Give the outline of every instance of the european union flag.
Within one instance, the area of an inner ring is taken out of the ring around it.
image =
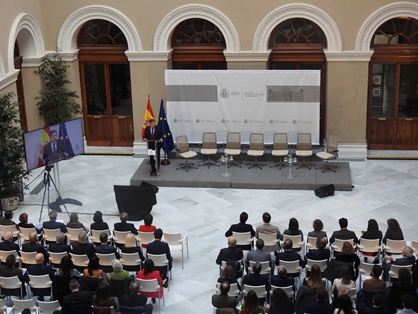
[[[167,155],[174,149],[174,142],[168,123],[164,108],[163,101],[161,99],[160,108],[158,126],[160,127],[162,134],[163,138],[162,147],[164,151]]]
[[[61,123],[59,129],[59,140],[61,140],[63,142],[64,150],[67,154],[68,152],[68,157],[70,157],[74,156],[74,154],[72,146],[70,141],[65,123]]]

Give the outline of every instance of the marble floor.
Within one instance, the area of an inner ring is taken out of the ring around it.
[[[281,230],[286,229],[289,218],[295,217],[299,220],[300,228],[305,234],[312,229],[312,220],[319,218],[323,221],[327,232],[338,229],[338,218],[347,216],[350,228],[358,233],[367,227],[367,220],[373,218],[377,220],[381,230],[386,230],[386,220],[391,217],[398,219],[407,240],[418,239],[418,160],[368,160],[350,162],[354,187],[352,192],[336,192],[334,196],[321,199],[316,197],[312,191],[264,190],[247,190],[229,189],[161,187],[157,196],[158,204],[153,207],[154,224],[165,231],[187,233],[189,238],[190,259],[185,261],[183,271],[181,267],[181,256],[179,252],[174,252],[173,279],[170,283],[170,291],[165,291],[165,307],[161,308],[161,313],[173,314],[190,313],[212,313],[211,298],[219,272],[215,260],[220,248],[226,247],[227,242],[224,233],[232,223],[237,223],[240,212],[245,211],[249,214],[249,221],[254,227],[261,224],[261,214],[266,211],[272,215],[272,223],[278,224]],[[97,209],[104,213],[106,222],[111,226],[119,220],[113,189],[113,185],[129,185],[131,177],[143,159],[125,156],[109,156],[83,155],[59,163],[59,188],[62,198],[73,198],[82,202],[83,206],[67,205],[68,212],[78,212],[81,222],[88,225],[92,222],[92,215]],[[29,190],[25,191],[25,198],[15,213],[16,222],[20,213],[26,212],[32,222],[38,223],[44,191],[38,193],[30,194],[38,186],[40,178],[31,184]],[[47,220],[47,209],[44,205],[41,221]],[[55,191],[50,189],[50,201],[55,200]],[[66,213],[60,213],[58,219],[68,220]],[[32,180],[43,169],[33,171]],[[158,314],[158,301],[153,311]],[[137,227],[141,222],[134,222]]]

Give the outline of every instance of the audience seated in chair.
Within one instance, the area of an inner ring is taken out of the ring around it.
[[[150,214],[146,214],[144,217],[144,224],[139,226],[139,231],[142,232],[153,232],[157,229],[156,226],[152,225],[153,220],[153,216]],[[144,248],[147,248],[147,244],[142,244],[143,249]]]
[[[225,238],[233,235],[233,232],[238,232],[242,233],[249,232],[251,233],[251,237],[255,237],[255,232],[251,224],[247,224],[246,222],[248,219],[248,214],[245,212],[241,212],[239,220],[241,221],[237,224],[232,224],[228,230],[225,234]],[[244,250],[251,250],[251,244],[249,244],[244,246],[240,245],[236,246]]]
[[[216,294],[212,295],[212,305],[217,308],[230,308],[234,309],[236,314],[239,312],[236,308],[236,307],[238,303],[238,299],[237,298],[228,296],[228,293],[230,289],[230,284],[226,281],[225,281],[221,284],[220,289],[220,295]]]
[[[237,284],[238,289],[241,290],[241,289],[240,285],[235,277],[234,273],[234,269],[233,266],[229,265],[228,265],[223,269],[222,274],[222,276],[218,278],[217,282],[220,283],[222,283],[226,281],[231,285],[232,284]]]
[[[281,242],[284,238],[287,238],[283,236],[288,235],[300,235],[301,237],[301,242],[303,242],[303,233],[299,228],[299,224],[297,219],[296,218],[292,218],[289,220],[288,229],[284,230],[280,237]],[[295,252],[299,252],[301,249],[302,248],[299,248],[295,249],[291,249]]]
[[[48,248],[50,252],[58,253],[63,252],[71,253],[72,251],[71,246],[65,243],[64,242],[66,238],[65,234],[64,234],[61,232],[57,234],[56,238],[56,242],[50,243]]]
[[[61,310],[63,314],[75,314],[73,313],[82,314],[92,314],[91,303],[91,299],[90,294],[86,291],[80,291],[80,286],[77,280],[71,279],[69,283],[69,287],[71,291],[71,294],[64,296],[62,304],[62,308]]]
[[[108,282],[103,279],[99,279],[99,284],[96,293],[93,297],[93,305],[95,306],[104,307],[108,307],[113,306],[113,307],[118,313],[119,309],[119,301],[117,297],[113,296],[110,288]]]
[[[340,218],[339,220],[340,230],[334,231],[332,235],[329,240],[330,243],[334,243],[335,239],[346,240],[354,239],[354,243],[358,244],[360,242],[359,241],[354,231],[349,230],[347,229],[348,225],[348,220],[345,218]]]
[[[306,254],[305,257],[305,262],[307,259],[314,260],[318,260],[316,261],[323,260],[328,260],[329,262],[330,254],[330,250],[326,248],[327,244],[327,242],[326,238],[318,238],[317,240],[316,249],[309,250]]]
[[[248,269],[249,261],[256,262],[269,262],[269,265],[272,269],[271,273],[273,274],[274,272],[274,267],[272,267],[272,258],[270,252],[267,252],[263,250],[264,246],[264,240],[262,239],[257,239],[256,244],[256,250],[248,252],[246,262],[246,263]]]
[[[100,240],[101,244],[96,246],[95,249],[95,253],[102,254],[110,254],[114,253],[116,258],[119,259],[120,259],[120,255],[115,248],[115,247],[108,244],[108,235],[106,232],[102,232],[100,235]]]
[[[306,263],[305,262],[298,253],[292,251],[293,243],[294,242],[290,239],[286,239],[283,244],[284,252],[277,253],[276,258],[276,265],[280,265],[280,260],[287,261],[294,261],[298,260],[299,262],[299,266],[301,267],[305,267]]]
[[[50,265],[44,265],[44,257],[42,253],[39,253],[35,255],[36,264],[34,265],[29,266],[27,270],[29,277],[32,275],[38,276],[43,275],[49,275],[51,281],[54,282],[55,272]],[[44,301],[44,296],[52,295],[51,294],[51,288],[42,288],[40,289],[31,287],[33,294],[34,295],[38,296],[38,300],[43,301]]]
[[[11,251],[15,250],[20,257],[20,249],[18,244],[16,243],[14,238],[12,232],[8,231],[4,233],[3,237],[4,241],[2,242],[0,242],[0,250],[3,251]]]
[[[279,239],[281,234],[278,226],[276,225],[270,224],[271,219],[271,215],[267,212],[264,212],[262,216],[263,224],[256,227],[256,237],[259,238],[259,233],[268,234],[272,233],[276,233],[277,235],[277,239]],[[265,245],[263,249],[265,251],[269,252],[273,252],[278,250],[278,248],[277,244],[275,245]]]
[[[407,294],[412,296],[415,305],[414,308],[416,309],[418,305],[416,290],[415,286],[411,282],[411,273],[408,269],[402,268],[398,270],[398,276],[399,280],[393,282],[390,288],[388,296],[388,307],[393,314],[398,309],[402,308],[402,304],[401,299],[402,296]]]
[[[341,268],[340,272],[340,276],[333,281],[332,288],[331,290],[334,296],[334,305],[337,306],[339,301],[340,297],[344,295],[348,295],[348,294],[352,288],[355,288],[355,281],[352,280],[352,275],[349,266],[345,265],[344,264]]]
[[[396,258],[396,259],[391,256],[388,256],[385,260],[383,264],[383,269],[384,273],[383,276],[383,280],[388,281],[389,279],[389,273],[392,264],[397,265],[414,265],[415,263],[415,257],[413,254],[413,250],[410,246],[405,246],[402,250],[402,257],[400,258]]]
[[[122,212],[121,214],[120,212],[120,222],[114,224],[114,230],[119,231],[129,231],[135,235],[139,234],[138,233],[138,231],[134,225],[134,224],[126,222],[128,221],[128,215],[126,212]]]
[[[340,254],[337,255],[335,259],[340,262],[343,262],[349,264],[350,269],[352,273],[352,277],[354,281],[357,279],[359,273],[358,268],[360,264],[360,260],[358,256],[359,255],[356,255],[353,247],[351,243],[349,242],[344,242],[341,250]],[[353,270],[352,266],[354,262],[354,270]]]
[[[139,286],[138,282],[134,281],[132,281],[129,286],[130,293],[128,294],[123,294],[123,295],[119,301],[121,308],[122,306],[127,307],[137,307],[141,306],[145,308],[147,314],[152,314],[153,309],[153,305],[151,304],[147,304],[147,299],[144,295],[139,292]]]
[[[350,297],[347,295],[342,295],[338,302],[338,306],[335,310],[334,313],[337,314],[343,314],[347,313],[354,314],[358,314],[357,310],[354,309]]]
[[[57,213],[55,210],[51,210],[48,215],[50,220],[48,221],[43,222],[43,229],[47,229],[51,230],[56,229],[60,229],[63,234],[67,233],[67,227],[61,222],[57,222]]]
[[[294,305],[293,303],[284,290],[280,288],[278,288],[273,291],[271,299],[271,302],[268,313],[271,314],[293,314],[294,312]]]
[[[294,284],[294,277],[287,274],[287,270],[285,266],[279,266],[278,269],[278,275],[275,275],[271,276],[271,285],[279,287],[284,287],[293,286]]]
[[[78,241],[73,243],[72,246],[72,253],[78,255],[86,255],[91,259],[94,255],[95,257],[95,251],[94,244],[88,242],[88,237],[86,232],[85,231],[81,231],[78,236]]]
[[[97,231],[104,230],[109,230],[109,227],[107,223],[103,221],[102,214],[102,212],[98,211],[97,210],[94,214],[93,218],[93,222],[90,226],[90,230],[99,230]]]
[[[327,233],[324,231],[323,230],[324,226],[322,221],[319,219],[315,219],[313,222],[313,226],[314,230],[309,232],[308,235],[308,237],[316,237],[317,239],[326,238],[327,238]]]
[[[123,266],[120,260],[116,259],[112,261],[112,264],[113,272],[110,273],[110,277],[111,279],[120,280],[127,279],[129,276],[129,272],[123,269]]]
[[[368,290],[362,289],[357,293],[356,300],[356,308],[359,314],[389,314],[390,312],[387,306],[387,300],[386,291],[382,290],[378,291],[379,290]]]
[[[13,277],[17,276],[21,282],[23,295],[24,296],[26,295],[26,291],[25,284],[29,282],[29,278],[26,271],[24,275],[21,269],[17,267],[15,267],[16,263],[16,258],[14,254],[11,254],[7,256],[5,265],[0,267],[0,276],[3,277]],[[20,298],[20,292],[14,291],[10,289],[1,288],[1,291],[3,295],[12,296],[19,296]]]
[[[44,246],[38,242],[38,237],[37,232],[31,232],[29,236],[29,243],[26,243],[22,244],[22,251],[25,252],[33,252],[42,253],[44,256],[44,264],[48,263],[49,257],[49,256]]]
[[[379,279],[382,273],[382,267],[379,265],[374,265],[370,274],[370,279],[368,279],[364,280],[363,285],[363,289],[370,290],[383,290],[386,288],[386,284],[383,280]]]
[[[163,234],[163,230],[159,228],[154,232],[154,241],[148,244],[147,251],[147,253],[155,255],[164,254],[166,255],[169,264],[169,271],[171,271],[172,267],[172,261],[173,259],[171,255],[170,249],[168,244],[162,241]],[[156,267],[156,269],[160,271],[162,278],[168,280],[167,273],[167,267]]]
[[[332,314],[334,311],[334,306],[328,302],[328,294],[325,288],[323,287],[317,287],[316,290],[316,301],[308,304],[306,311],[307,313],[312,314]]]
[[[269,276],[260,274],[262,268],[260,263],[256,262],[253,266],[252,269],[252,273],[249,273],[243,277],[242,283],[243,285],[258,286],[265,286],[267,292],[271,289],[270,288]],[[264,304],[265,298],[259,298],[259,302],[261,306]]]

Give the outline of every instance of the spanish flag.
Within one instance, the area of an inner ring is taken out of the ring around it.
[[[46,145],[50,142],[50,131],[49,127],[47,127],[43,129],[41,133],[39,150],[38,157],[38,167],[42,167],[44,165],[43,160],[44,149]]]
[[[145,112],[144,116],[144,120],[142,128],[141,135],[143,138],[145,131],[146,127],[149,126],[149,121],[150,119],[154,119],[154,116],[150,102],[150,99],[148,98],[147,106]]]

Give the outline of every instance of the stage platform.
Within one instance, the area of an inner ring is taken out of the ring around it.
[[[160,173],[156,176],[150,176],[146,159],[143,161],[130,180],[130,185],[140,185],[142,181],[146,181],[159,187],[194,187],[252,189],[272,189],[295,190],[313,190],[324,185],[333,184],[338,191],[352,191],[352,184],[350,167],[348,162],[334,162],[331,164],[338,167],[336,174],[332,171],[328,170],[322,173],[322,169],[315,169],[313,166],[311,170],[305,167],[298,168],[292,166],[292,173],[296,176],[293,178],[287,178],[289,171],[289,166],[284,166],[280,171],[278,166],[270,168],[271,161],[261,169],[256,166],[249,169],[244,160],[241,168],[233,165],[227,171],[233,175],[229,177],[224,177],[220,174],[225,173],[225,165],[217,166],[212,164],[209,169],[206,165],[201,166],[196,169],[190,168],[188,172],[183,168],[176,170],[180,163],[184,163],[184,159],[170,159],[171,164],[166,166],[160,166]],[[189,161],[196,166],[204,160],[194,159]],[[317,163],[322,166],[322,161]]]

